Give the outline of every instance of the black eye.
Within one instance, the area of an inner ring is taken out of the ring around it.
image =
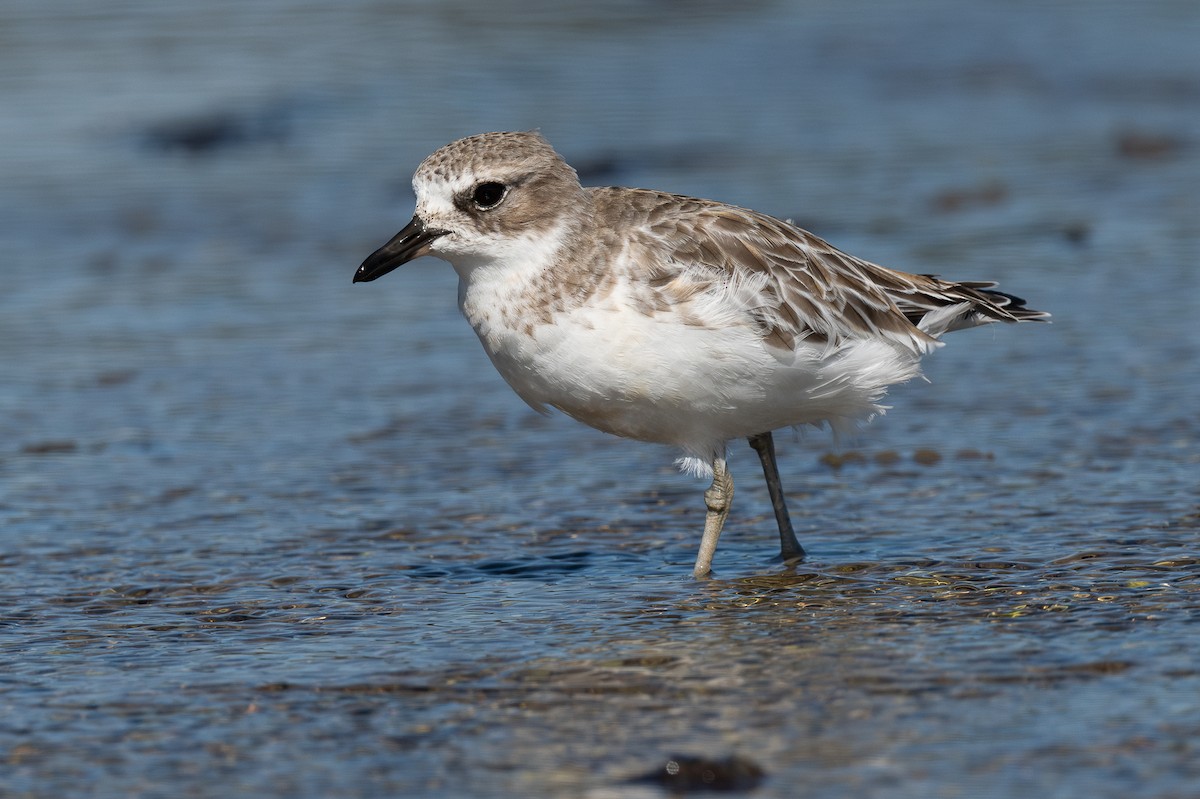
[[[495,182],[485,182],[476,186],[473,192],[472,199],[477,206],[482,209],[489,209],[497,205],[503,199],[506,189],[505,185]]]

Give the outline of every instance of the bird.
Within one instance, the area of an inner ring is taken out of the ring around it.
[[[583,187],[576,172],[537,130],[481,133],[446,144],[424,159],[414,173],[415,214],[404,228],[359,265],[352,282],[371,282],[427,254],[451,263],[459,278],[458,305],[498,372],[526,403],[543,414],[555,409],[584,424],[620,437],[676,447],[681,469],[712,480],[704,495],[706,518],[692,575],[708,577],[735,490],[726,456],[728,442],[745,438],[760,460],[779,534],[781,560],[796,564],[807,554],[794,533],[780,479],[772,432],[805,425],[849,430],[886,410],[879,402],[889,387],[920,375],[920,358],[942,345],[942,334],[996,322],[1015,323],[1049,318],[989,281],[955,282],[889,269],[849,255],[786,220],[716,201],[639,188]]]

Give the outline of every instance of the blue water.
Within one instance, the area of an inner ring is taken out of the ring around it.
[[[19,796],[661,796],[666,790],[637,780],[677,755],[749,761],[762,771],[754,796],[1192,796],[1199,781],[1200,437],[1200,278],[1200,14],[1191,3],[719,3],[310,5],[269,3],[8,3],[0,13],[0,232],[5,243],[0,326],[0,794]],[[357,264],[410,217],[410,171],[433,148],[470,132],[538,127],[591,183],[647,186],[718,198],[793,219],[846,250],[888,266],[964,279],[991,279],[1054,314],[1054,323],[957,333],[925,366],[929,379],[894,390],[889,414],[837,448],[822,432],[777,436],[784,483],[808,560],[790,571],[772,561],[774,524],[754,454],[739,444],[730,453],[739,492],[709,582],[690,579],[706,487],[672,468],[673,453],[534,414],[498,378],[455,308],[455,277],[445,264],[424,260],[366,287],[349,283]]]

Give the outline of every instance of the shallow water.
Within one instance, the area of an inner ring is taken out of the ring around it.
[[[873,4],[618,4],[610,10],[487,4],[153,4],[12,3],[0,12],[0,228],[7,246],[0,306],[0,790],[14,796],[658,796],[672,789],[641,779],[678,755],[754,764],[762,777],[732,784],[757,796],[1192,796],[1200,778],[1200,495],[1200,324],[1200,232],[1200,16],[1191,4],[955,4],[929,1],[879,9]],[[410,170],[432,148],[468,132],[538,126],[591,182],[652,186],[733,201],[796,220],[852,252],[901,269],[991,279],[1055,314],[1054,323],[960,333],[926,363],[928,379],[893,391],[893,411],[836,450],[823,432],[777,436],[785,487],[809,560],[789,570],[772,560],[773,518],[753,453],[736,443],[730,457],[739,490],[710,581],[689,578],[703,513],[702,484],[673,471],[673,453],[535,415],[501,383],[454,307],[454,276],[443,263],[423,261],[370,286],[350,286],[355,266],[408,219]]]

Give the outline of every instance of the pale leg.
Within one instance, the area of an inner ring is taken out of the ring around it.
[[[758,454],[761,461],[780,535],[781,556],[784,561],[801,559],[806,555],[796,537],[790,521],[776,463],[772,435],[770,431],[747,438],[750,444]]]
[[[704,494],[707,511],[704,531],[694,569],[694,577],[701,578],[709,573],[719,537],[728,514],[734,490],[732,477],[727,467],[726,460],[723,454],[715,458],[713,465],[713,482]]]

